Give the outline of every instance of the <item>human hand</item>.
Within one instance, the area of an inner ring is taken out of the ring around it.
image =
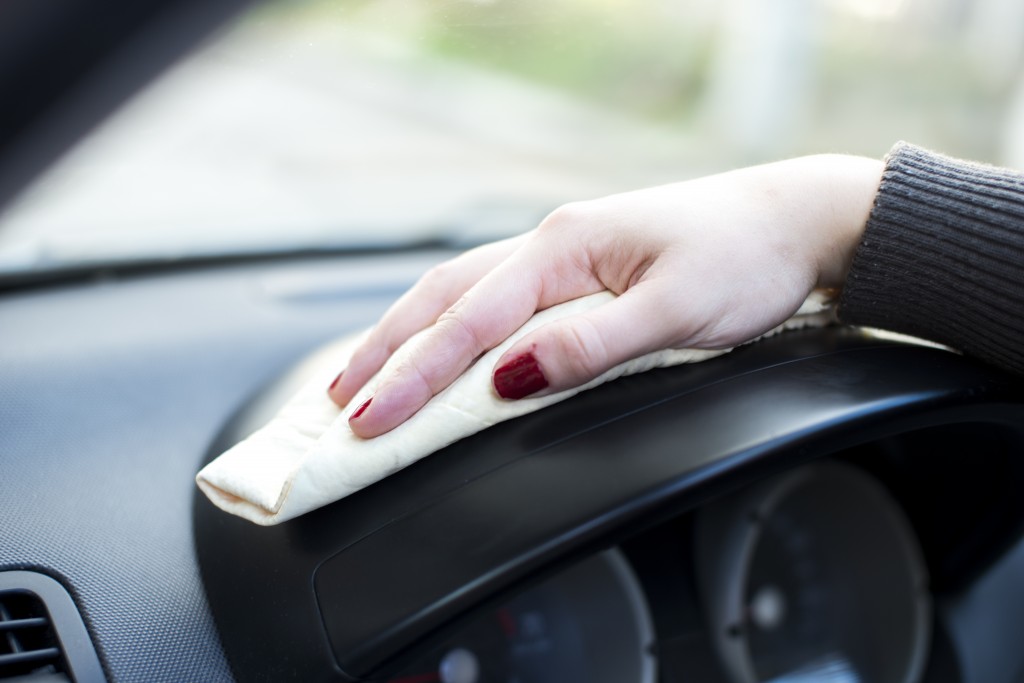
[[[352,356],[348,366],[329,388],[330,397],[344,407],[399,346],[417,332],[426,330],[405,362],[381,381],[374,396],[350,414],[351,429],[365,439],[395,428],[459,376],[481,354],[506,339],[538,310],[605,289],[620,295],[602,307],[546,325],[521,339],[499,359],[492,377],[496,392],[508,400],[564,390],[584,383],[624,361],[664,348],[726,348],[754,338],[791,317],[813,288],[841,286],[863,230],[880,180],[882,162],[858,157],[821,154],[564,206],[549,215],[538,228],[524,235],[474,249],[431,270],[391,308]]]

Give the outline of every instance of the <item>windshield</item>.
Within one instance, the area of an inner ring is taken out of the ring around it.
[[[834,150],[880,157],[899,138],[961,156],[1024,167],[1024,4],[1016,0],[507,0],[322,0],[263,3],[162,77],[68,154],[0,217],[0,274],[96,264],[301,250],[397,247],[432,242],[471,244],[530,229],[558,204],[799,154]]]

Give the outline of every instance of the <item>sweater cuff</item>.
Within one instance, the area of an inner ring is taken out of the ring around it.
[[[952,159],[905,143],[898,143],[889,153],[878,194],[841,295],[838,317],[844,322],[892,330],[940,342],[1024,375],[1024,173]]]

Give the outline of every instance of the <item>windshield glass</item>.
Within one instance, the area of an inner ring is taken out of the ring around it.
[[[529,229],[558,204],[799,154],[834,150],[880,157],[899,138],[957,155],[1013,166],[1024,166],[1024,4],[1016,0],[494,0],[294,0],[260,5],[161,78],[74,149],[0,217],[0,272],[9,273],[95,264],[300,250],[399,246],[429,242],[470,244]]]

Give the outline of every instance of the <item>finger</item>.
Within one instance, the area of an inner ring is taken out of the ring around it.
[[[558,263],[555,251],[541,249],[523,249],[505,261],[477,283],[419,339],[407,358],[392,375],[384,379],[369,404],[350,419],[350,426],[357,435],[367,438],[389,431],[420,409],[428,400],[455,380],[480,354],[502,342],[532,316],[544,299],[545,280],[555,274],[562,274],[560,289],[575,292],[566,298],[584,295],[603,288],[595,280],[566,271],[567,265]]]
[[[613,300],[594,309],[550,323],[525,336],[509,349],[496,363],[492,381],[499,396],[509,399],[553,393],[582,385],[619,364],[650,352],[674,346],[680,341],[697,333],[695,326],[686,324],[679,295],[667,296],[654,283],[640,283]]]
[[[449,308],[472,286],[519,247],[528,235],[522,235],[473,249],[428,271],[415,285],[394,303],[367,337],[353,353],[347,366],[328,388],[328,394],[335,403],[342,407],[346,406],[371,377],[377,373],[394,351],[413,335],[435,323],[440,315]]]

